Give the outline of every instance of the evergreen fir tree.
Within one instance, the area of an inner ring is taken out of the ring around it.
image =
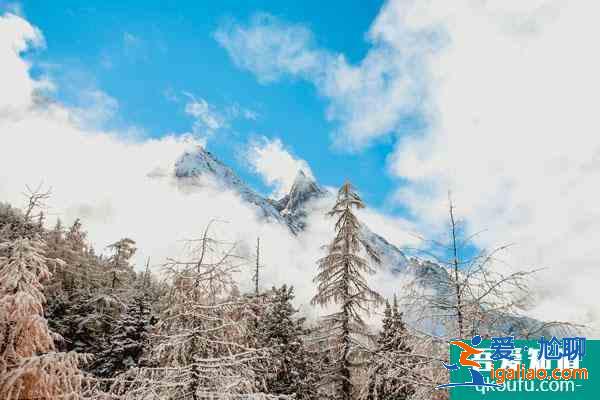
[[[141,294],[132,298],[125,310],[115,322],[113,327],[113,331],[107,343],[108,347],[97,356],[95,360],[93,369],[96,375],[108,378],[113,377],[119,373],[133,367],[137,367],[147,342],[151,324],[150,306],[148,301]]]
[[[193,242],[199,246],[191,249],[192,258],[184,261],[170,260],[165,267],[165,274],[170,280],[171,288],[161,299],[159,321],[153,331],[146,360],[148,364],[138,368],[133,368],[118,376],[114,384],[110,388],[110,393],[115,396],[123,396],[126,392],[131,399],[144,399],[152,397],[168,400],[187,398],[195,400],[242,395],[250,395],[258,392],[255,363],[266,358],[264,352],[248,347],[245,340],[248,336],[248,321],[243,317],[251,305],[242,298],[233,297],[236,285],[232,275],[238,271],[240,257],[235,254],[236,244],[227,244],[208,237],[208,227],[202,239]]]
[[[312,300],[313,304],[325,305],[335,303],[341,305],[341,310],[326,317],[326,322],[331,325],[337,345],[333,355],[334,359],[332,367],[326,377],[336,385],[337,398],[341,400],[351,400],[352,394],[351,367],[352,369],[351,355],[353,344],[353,336],[365,333],[366,329],[361,314],[368,313],[370,304],[381,302],[381,297],[367,285],[364,274],[373,274],[375,271],[367,260],[360,255],[362,249],[370,260],[378,263],[380,260],[378,255],[360,235],[360,224],[352,209],[364,208],[364,204],[348,181],[339,190],[336,203],[328,215],[338,217],[335,225],[336,235],[332,243],[327,246],[328,254],[318,261],[318,273],[314,281],[318,284],[317,293]]]
[[[31,218],[26,218],[21,210],[13,207],[9,204],[0,202],[0,243],[3,242],[12,241],[24,237],[32,239],[38,236],[42,233],[41,229],[37,223],[33,222]]]
[[[82,228],[81,222],[78,218],[66,231],[59,220],[54,228],[45,233],[48,256],[61,258],[65,262],[55,268],[53,284],[44,289],[49,298],[47,313],[51,328],[60,334],[65,340],[56,343],[58,348],[97,355],[106,350],[113,321],[119,317],[122,307],[121,300],[115,296],[106,279],[107,262],[94,254],[86,238],[87,234]]]
[[[137,250],[135,241],[129,238],[124,238],[108,246],[108,249],[112,250],[113,254],[110,258],[108,263],[110,270],[110,285],[111,289],[115,289],[124,285],[129,280],[133,279],[135,275],[133,268],[130,263],[130,261]]]
[[[98,374],[97,364],[100,357],[111,349],[114,329],[122,314],[120,303],[110,303],[115,299],[102,293],[102,289],[82,288],[69,293],[65,293],[53,300],[49,309],[49,318],[51,318],[51,325],[64,339],[57,343],[58,348],[65,351],[74,351],[93,355],[95,362],[84,365],[86,371]]]
[[[377,338],[377,347],[368,372],[368,389],[367,400],[407,400],[414,392],[414,387],[409,380],[413,367],[410,355],[412,350],[408,343],[408,333],[397,304],[396,296],[392,308],[387,300],[382,323],[382,329]]]
[[[266,392],[270,394],[283,395],[295,395],[298,400],[320,399],[317,390],[319,379],[314,362],[303,341],[303,336],[307,333],[303,326],[304,318],[293,318],[297,311],[292,307],[293,293],[293,288],[285,285],[278,289],[273,287],[270,302],[263,317],[259,321],[257,332],[259,346],[268,350],[273,364],[270,372],[266,374],[265,380]]]
[[[105,341],[103,334],[109,322],[98,313],[94,303],[94,295],[88,289],[83,289],[69,295],[63,305],[64,311],[53,319],[54,324],[60,324],[60,332],[62,336],[66,338],[66,349],[84,353],[99,354],[105,346]]]

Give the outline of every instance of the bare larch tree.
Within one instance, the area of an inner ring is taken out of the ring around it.
[[[159,321],[154,332],[150,335],[151,351],[148,357],[149,366],[130,370],[116,380],[110,390],[111,394],[124,396],[128,399],[180,399],[197,400],[210,398],[227,399],[241,398],[245,395],[253,395],[257,398],[268,398],[260,392],[254,365],[266,359],[266,353],[248,346],[246,342],[249,319],[245,316],[252,311],[252,305],[246,298],[238,296],[234,276],[247,261],[237,255],[237,243],[228,243],[210,237],[210,223],[201,238],[189,241],[190,249],[188,259],[169,260],[165,265],[164,272],[170,283],[172,289],[161,299]]]
[[[463,338],[477,334],[488,336],[496,334],[514,334],[521,337],[526,335],[528,329],[535,328],[523,322],[523,306],[527,304],[530,293],[527,283],[528,277],[537,270],[517,270],[502,261],[499,257],[510,245],[502,245],[493,249],[479,248],[472,241],[480,232],[468,236],[461,221],[457,219],[453,202],[449,198],[449,237],[447,242],[429,241],[426,252],[445,273],[422,273],[434,266],[429,262],[412,260],[416,279],[407,289],[405,299],[415,313],[441,327],[438,333],[448,338]]]

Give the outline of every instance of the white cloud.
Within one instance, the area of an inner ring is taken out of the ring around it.
[[[242,119],[254,121],[258,119],[258,113],[250,109],[243,107],[236,103],[220,109],[201,97],[198,97],[188,92],[183,92],[183,95],[188,98],[184,108],[185,113],[194,119],[191,133],[200,138],[205,142],[212,136],[219,131],[229,128],[232,122],[237,119]],[[175,92],[171,89],[167,89],[164,94],[167,100],[175,102],[179,102],[179,98]]]
[[[357,65],[350,65],[343,56],[317,47],[309,31],[300,25],[289,24],[268,16],[255,17],[246,25],[224,25],[215,36],[238,65],[255,73],[260,81],[269,82],[288,76],[309,80],[330,100],[329,116],[341,123],[338,141],[357,149],[390,132],[399,136],[397,148],[390,160],[390,171],[407,182],[394,195],[414,212],[420,227],[433,235],[440,232],[445,219],[447,192],[450,188],[459,210],[473,229],[488,228],[488,234],[478,237],[480,247],[515,241],[509,263],[521,268],[548,267],[536,280],[538,308],[532,312],[542,318],[570,319],[585,323],[598,324],[600,313],[593,294],[600,275],[597,241],[600,230],[597,183],[600,179],[600,125],[595,108],[600,87],[600,58],[594,50],[600,29],[594,18],[600,10],[600,4],[591,1],[573,2],[562,0],[460,1],[448,2],[411,0],[386,2],[366,36],[372,47]],[[408,135],[401,130],[402,119],[417,113],[428,121],[424,131]],[[277,43],[296,43],[291,52]]]
[[[242,112],[242,114],[245,119],[252,120],[256,120],[259,118],[259,114],[255,111],[248,109],[243,109]]]
[[[96,88],[91,88],[78,91],[78,106],[71,109],[72,113],[78,124],[83,126],[98,127],[109,121],[116,115],[118,108],[118,101],[104,92]]]
[[[370,32],[368,39],[374,46],[358,65],[349,64],[342,54],[337,54],[318,47],[310,31],[302,25],[288,23],[268,14],[256,14],[246,26],[230,23],[221,26],[215,34],[215,38],[226,50],[237,65],[254,73],[260,82],[267,83],[289,76],[304,79],[313,83],[322,95],[329,99],[327,117],[341,123],[339,131],[335,136],[337,144],[358,148],[379,137],[389,134],[406,119],[414,115],[424,94],[423,76],[415,73],[421,69],[423,43],[434,49],[439,39],[434,31],[428,31],[425,38],[407,31],[402,40],[407,46],[400,51],[389,43],[378,31]]]
[[[323,68],[321,64],[328,55],[313,48],[311,32],[301,25],[287,24],[268,14],[261,13],[254,15],[248,27],[236,25],[230,22],[220,27],[214,34],[216,40],[225,47],[236,64],[257,74],[258,79],[262,82],[272,82],[287,74],[303,76],[311,76],[319,74]]]
[[[232,118],[241,118],[254,121],[258,120],[259,116],[258,112],[248,108],[243,107],[236,103],[230,105],[226,110],[228,115]]]
[[[140,266],[149,257],[153,266],[161,265],[168,257],[181,256],[182,239],[197,237],[210,219],[217,218],[231,222],[216,227],[216,234],[225,239],[254,243],[256,236],[263,238],[264,286],[292,281],[298,288],[299,301],[303,303],[310,298],[312,290],[312,274],[306,273],[306,266],[318,258],[319,248],[315,245],[312,252],[301,248],[300,242],[291,237],[286,227],[260,222],[254,208],[241,201],[237,194],[220,189],[209,182],[204,187],[182,187],[172,176],[174,161],[187,149],[199,142],[188,136],[168,136],[158,139],[131,138],[121,132],[104,131],[78,123],[84,108],[71,109],[55,102],[35,103],[31,90],[39,84],[29,76],[27,64],[18,60],[18,53],[11,49],[26,50],[26,40],[34,39],[41,44],[41,35],[25,20],[15,17],[0,19],[0,50],[5,60],[19,67],[7,72],[22,78],[22,85],[12,86],[4,104],[19,112],[0,116],[0,142],[4,151],[0,160],[0,179],[0,199],[18,206],[26,201],[21,194],[26,184],[36,185],[41,182],[52,187],[53,194],[49,204],[49,218],[59,217],[68,224],[80,216],[98,252],[103,251],[106,245],[125,235],[136,239],[139,249],[136,260]],[[104,108],[101,102],[90,101],[85,112],[91,115]],[[205,109],[190,106],[190,112],[203,119]],[[304,260],[288,261],[290,254],[304,254]],[[249,271],[241,275],[242,283],[250,286]],[[286,273],[282,274],[278,266],[285,259]],[[253,250],[250,245],[246,250],[249,255]],[[6,58],[7,52],[13,59]]]
[[[203,131],[206,133],[211,134],[220,129],[228,125],[224,117],[219,114],[215,108],[202,98],[198,98],[188,93],[185,94],[189,97],[189,100],[185,106],[185,113],[195,118],[194,127],[194,131]]]
[[[5,14],[0,17],[0,59],[2,63],[2,69],[0,76],[0,117],[8,116],[20,111],[32,103],[34,94],[40,83],[29,78],[29,64],[21,57],[21,53],[29,48],[44,47],[44,40],[40,31],[21,18],[13,14]]]
[[[20,83],[0,92],[4,109],[11,109],[11,114],[0,114],[0,144],[3,151],[0,160],[0,199],[16,206],[23,205],[25,200],[21,194],[26,184],[35,186],[41,182],[52,187],[52,196],[49,202],[49,225],[59,216],[67,225],[80,216],[97,251],[103,251],[108,244],[124,236],[132,237],[138,243],[137,264],[141,267],[148,257],[152,266],[159,266],[169,257],[181,256],[182,239],[198,237],[208,222],[215,218],[230,222],[215,225],[215,234],[223,240],[241,240],[241,252],[251,257],[257,235],[261,237],[264,287],[286,283],[296,286],[297,302],[306,314],[313,315],[316,311],[307,304],[314,293],[315,262],[321,255],[320,246],[331,238],[332,222],[323,218],[325,208],[330,206],[329,199],[317,205],[309,230],[298,237],[292,237],[287,227],[266,223],[258,218],[255,208],[242,201],[237,194],[205,181],[203,186],[186,186],[172,177],[173,163],[183,151],[199,144],[193,137],[171,135],[157,139],[132,137],[128,133],[102,130],[95,126],[79,123],[82,111],[92,116],[105,108],[104,101],[91,101],[85,105],[90,109],[66,107],[56,102],[35,100],[34,89],[40,84],[28,74],[29,67],[18,55],[30,45],[44,43],[41,34],[25,20],[13,16],[0,18],[0,51],[2,62],[13,67],[2,71],[0,79]],[[284,169],[296,164],[311,173],[305,163],[289,155],[280,142],[263,143],[261,166],[270,159]],[[243,288],[250,288],[250,267],[239,276]],[[275,184],[287,185],[287,176],[272,176]],[[202,118],[206,108],[193,106],[191,112]],[[392,279],[384,279],[385,285],[391,285]]]
[[[276,138],[272,140],[262,137],[249,143],[247,152],[245,156],[253,171],[261,176],[265,183],[274,189],[273,197],[279,198],[288,193],[299,171],[303,171],[307,176],[314,179],[312,171],[306,161],[295,157],[285,147],[280,139]]]
[[[372,29],[393,38],[402,33],[393,24],[421,28],[443,25],[449,38],[448,45],[427,63],[427,68],[433,78],[429,88],[430,129],[424,136],[408,137],[402,140],[391,162],[392,171],[411,183],[397,193],[431,228],[439,227],[447,191],[451,189],[459,207],[473,228],[489,228],[491,233],[482,237],[479,244],[485,247],[501,241],[516,242],[510,263],[523,267],[543,266],[549,268],[539,276],[540,304],[537,312],[542,316],[577,320],[588,323],[599,323],[600,311],[593,300],[594,282],[600,281],[599,258],[595,249],[600,228],[600,212],[596,187],[600,177],[600,138],[595,134],[600,128],[594,108],[600,83],[597,72],[600,65],[600,57],[591,50],[600,31],[593,17],[600,9],[596,2],[538,1],[500,2],[454,2],[452,7],[433,2],[424,3],[388,3]]]

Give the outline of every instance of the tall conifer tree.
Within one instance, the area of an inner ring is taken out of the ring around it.
[[[392,306],[386,300],[386,306],[382,323],[382,330],[377,337],[377,347],[368,371],[368,387],[367,400],[407,400],[414,392],[414,386],[411,382],[415,365],[411,356],[412,349],[408,342],[409,335],[403,320],[403,314],[399,311],[396,297]]]
[[[328,254],[318,261],[318,273],[314,280],[317,285],[317,292],[311,303],[324,306],[333,303],[340,305],[340,310],[325,317],[325,322],[330,326],[334,336],[332,338],[335,343],[332,366],[327,375],[329,380],[335,384],[336,397],[341,400],[350,400],[352,396],[351,370],[352,366],[351,356],[355,336],[366,333],[365,324],[361,315],[368,313],[370,304],[381,302],[381,296],[368,286],[365,275],[376,273],[370,262],[380,263],[380,259],[377,253],[360,235],[361,225],[352,210],[364,208],[364,204],[350,183],[346,182],[339,190],[336,203],[328,215],[337,218],[335,226],[336,234],[334,239],[327,247]]]
[[[258,345],[268,350],[272,365],[265,379],[266,393],[280,395],[295,395],[298,400],[315,400],[320,398],[317,389],[319,380],[315,367],[315,363],[307,349],[303,339],[307,332],[303,327],[304,318],[293,318],[297,311],[291,303],[294,297],[293,288],[284,285],[280,288],[273,288],[270,301],[262,317],[258,323],[257,331]]]

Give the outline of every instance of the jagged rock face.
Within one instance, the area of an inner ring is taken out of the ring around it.
[[[175,177],[183,179],[191,179],[203,177],[211,180],[215,183],[222,186],[227,189],[235,191],[247,202],[256,206],[257,210],[261,216],[267,220],[280,223],[286,223],[278,211],[269,200],[262,197],[242,181],[234,171],[219,160],[211,153],[203,149],[202,147],[198,147],[195,151],[187,151],[175,162]]]
[[[218,179],[224,185],[230,187],[240,187],[245,185],[232,169],[228,167],[219,160],[211,153],[199,147],[194,151],[187,151],[175,162],[175,176],[180,178],[189,177],[194,177],[203,176],[207,174],[211,175]]]
[[[291,188],[289,193],[277,202],[282,206],[280,212],[284,213],[292,213],[301,208],[308,201],[312,199],[322,197],[326,195],[325,191],[319,187],[315,181],[307,176],[304,172],[300,170],[297,175]]]
[[[183,179],[208,178],[228,189],[235,191],[247,202],[255,206],[260,216],[273,223],[279,223],[287,226],[292,234],[297,235],[306,228],[307,215],[311,212],[310,203],[327,196],[328,192],[319,186],[317,182],[300,170],[289,192],[279,200],[269,199],[260,195],[239,178],[235,172],[209,152],[200,147],[192,151],[187,151],[178,159],[175,165],[175,177]],[[363,224],[361,228],[361,236],[380,256],[385,267],[398,274],[413,274],[422,284],[431,289],[440,297],[447,297],[447,283],[449,279],[447,270],[435,263],[413,259],[409,261],[403,252],[395,246]],[[532,319],[521,317],[506,317],[502,329],[508,333],[521,332],[540,323]]]
[[[377,253],[382,258],[382,263],[390,268],[392,272],[401,273],[405,272],[409,262],[403,252],[394,245],[390,243],[383,237],[371,231],[366,225],[362,224],[360,235]]]
[[[315,181],[306,175],[303,171],[299,171],[290,190],[290,192],[281,199],[277,201],[273,202],[274,207],[279,211],[281,216],[287,221],[289,227],[294,233],[298,233],[306,227],[306,219],[307,215],[306,206],[309,201],[321,198],[326,196],[327,192],[320,187]]]
[[[205,177],[213,180],[224,187],[237,192],[247,202],[255,205],[260,215],[272,222],[279,223],[286,225],[292,234],[296,235],[305,229],[311,202],[323,198],[328,195],[327,191],[319,186],[317,182],[303,171],[299,171],[288,194],[278,200],[271,199],[261,196],[240,179],[234,171],[219,160],[214,155],[200,147],[192,151],[186,151],[175,164],[175,176],[183,179]],[[360,232],[363,237],[381,256],[384,264],[394,271],[399,272],[406,269],[408,262],[404,254],[395,246],[371,230],[364,224]]]

